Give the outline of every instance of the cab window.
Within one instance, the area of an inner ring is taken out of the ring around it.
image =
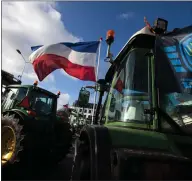
[[[148,115],[145,115],[144,112],[145,109],[149,109],[148,83],[148,58],[144,55],[149,51],[146,49],[135,49],[130,52],[127,55],[122,62],[122,63],[114,78],[107,100],[105,115],[107,122],[125,122],[142,123],[149,122],[149,118]]]

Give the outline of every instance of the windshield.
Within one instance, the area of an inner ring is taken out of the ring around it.
[[[148,90],[148,58],[144,55],[150,50],[146,49],[135,49],[130,51],[124,59],[121,64],[120,68],[117,72],[113,80],[112,85],[108,97],[106,105],[105,117],[108,122],[129,122],[143,124],[150,121],[149,115],[144,114],[144,110],[150,107],[149,101]]]
[[[42,93],[44,92],[37,91],[33,91],[31,102],[31,107],[37,114],[42,115],[42,114],[44,115],[52,113],[53,109],[54,98],[49,96],[49,95]]]
[[[17,104],[15,103],[18,103],[23,100],[27,93],[28,89],[26,88],[21,87],[17,88],[12,88],[10,87],[6,89],[5,90],[2,96],[2,104],[4,109],[9,109],[13,107],[15,107],[13,106]]]
[[[127,54],[121,63],[120,68],[116,71],[109,94],[108,95],[104,116],[107,122],[137,123],[137,127],[139,126],[147,128],[151,125],[155,128],[157,128],[154,117],[149,115],[144,112],[150,109],[152,104],[150,101],[148,92],[150,87],[149,82],[149,78],[152,74],[149,70],[149,57],[146,56],[146,53],[150,50],[137,48],[127,53]],[[189,87],[190,90],[186,90],[183,94],[176,91],[172,88],[172,92],[160,94],[159,103],[160,108],[171,118],[173,122],[180,126],[183,130],[187,131],[192,132],[192,99],[191,88]],[[161,127],[163,131],[177,132],[163,116],[161,116],[159,121],[161,122]],[[167,78],[163,82],[167,83],[171,79]],[[153,95],[151,101],[154,102],[155,98]],[[161,73],[162,76],[162,70]]]

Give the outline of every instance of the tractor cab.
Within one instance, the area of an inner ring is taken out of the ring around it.
[[[95,117],[96,119],[93,125],[84,127],[76,143],[75,159],[72,175],[72,180],[164,180],[185,179],[191,180],[192,176],[190,168],[192,167],[192,140],[191,136],[192,132],[192,65],[191,53],[192,47],[192,26],[187,27],[167,32],[167,21],[158,18],[152,28],[148,22],[145,27],[133,35],[113,61],[110,51],[111,44],[114,40],[114,31],[107,32],[107,40],[108,48],[106,61],[110,62],[111,66],[106,74],[105,81],[99,85],[105,89],[100,89],[99,99]],[[107,92],[107,97],[101,115],[100,121],[97,120],[100,106],[104,92]],[[103,126],[95,123],[106,122]],[[106,89],[102,84],[106,84]]]
[[[37,81],[32,85],[11,85],[7,86],[3,96],[2,105],[2,117],[1,121],[2,133],[2,164],[3,168],[7,168],[11,167],[18,162],[22,165],[32,165],[30,166],[36,165],[37,162],[41,164],[51,163],[56,164],[64,158],[67,154],[71,146],[72,136],[70,124],[68,122],[61,119],[56,115],[57,105],[57,99],[61,93],[59,91],[57,95],[50,92],[37,86]]]
[[[106,102],[105,112],[104,115],[107,125],[111,125],[140,128],[173,132],[177,133],[181,131],[192,133],[192,71],[190,66],[192,61],[191,56],[189,56],[192,39],[192,26],[187,27],[180,30],[167,33],[165,27],[159,27],[158,32],[153,28],[147,26],[142,29],[133,35],[118,55],[113,63],[106,76],[106,78],[111,84],[110,90]],[[175,36],[179,39],[174,40],[173,36]],[[165,20],[159,19],[160,22]],[[162,22],[165,24],[168,22]]]
[[[2,107],[3,111],[15,109],[19,109],[26,113],[27,114],[35,117],[44,116],[45,116],[56,113],[57,99],[58,96],[41,88],[37,87],[37,82],[35,82],[34,85],[13,85],[7,86],[2,97]]]

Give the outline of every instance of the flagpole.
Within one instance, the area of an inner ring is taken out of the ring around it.
[[[96,84],[95,85],[97,86],[95,86],[97,90],[97,87],[98,75],[99,71],[100,59],[100,54],[101,46],[102,38],[100,38],[100,40],[98,41],[100,41],[99,45],[98,54],[98,60],[96,72]],[[97,95],[97,91],[96,89],[95,91],[94,98],[94,102],[92,116],[92,123],[91,124],[95,123],[94,122],[95,108]]]

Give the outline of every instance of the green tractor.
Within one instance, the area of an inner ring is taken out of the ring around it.
[[[19,164],[24,165],[32,165],[51,164],[55,164],[62,160],[66,155],[71,147],[72,135],[71,129],[69,121],[65,121],[60,117],[56,116],[57,106],[57,100],[60,94],[54,94],[37,86],[37,81],[32,85],[11,85],[7,86],[4,92],[3,97],[2,104],[1,135],[1,155],[2,159],[1,163],[3,168],[9,168]]]
[[[75,144],[75,150],[73,170],[71,180],[130,180],[134,179],[141,180],[151,180],[192,179],[192,174],[191,170],[192,166],[192,61],[191,57],[192,43],[192,26],[167,32],[167,21],[160,18],[156,20],[154,27],[148,25],[133,35],[120,52],[114,61],[111,59],[110,46],[114,39],[114,32],[110,31],[106,41],[109,45],[107,59],[112,64],[108,71],[104,80],[97,81],[100,86],[100,96],[93,125],[85,126],[81,131],[80,135]],[[99,112],[104,92],[108,92],[103,109]]]
[[[88,124],[89,124],[89,120],[86,120],[88,119],[84,116],[85,115],[80,113],[74,109],[71,109],[70,115],[75,117],[76,118],[72,120],[72,118],[70,122],[70,123],[73,130],[73,134],[76,136],[78,136],[82,128],[83,127]]]

